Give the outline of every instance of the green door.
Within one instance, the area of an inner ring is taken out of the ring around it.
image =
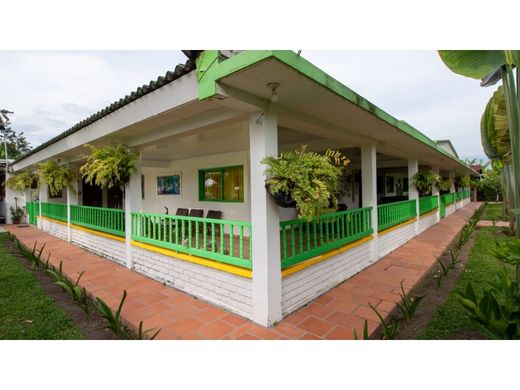
[[[445,217],[445,200],[444,196],[440,196],[440,209],[439,207],[440,217],[441,219]]]

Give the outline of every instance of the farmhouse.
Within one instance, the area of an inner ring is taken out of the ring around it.
[[[41,229],[145,275],[250,319],[264,326],[270,326],[344,280],[349,278],[468,203],[469,189],[462,186],[461,176],[477,174],[460,160],[449,141],[435,142],[405,122],[393,117],[291,51],[185,51],[187,61],[162,77],[143,86],[33,150],[12,164],[12,173],[33,169],[40,163],[51,160],[78,167],[90,151],[85,145],[103,146],[117,141],[139,152],[137,169],[124,189],[98,187],[79,180],[52,197],[45,185],[25,193],[7,192],[8,207],[18,198],[18,205],[25,203],[29,222]],[[266,189],[262,158],[298,149],[303,144],[311,151],[340,150],[351,161],[341,180],[338,196],[339,208],[326,212],[310,221],[298,219],[295,207],[279,207]],[[449,189],[441,192],[435,185],[429,193],[420,195],[410,181],[417,172],[432,171],[450,182]]]

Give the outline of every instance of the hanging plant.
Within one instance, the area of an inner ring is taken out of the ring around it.
[[[37,188],[38,182],[38,176],[35,172],[29,171],[22,171],[18,173],[11,176],[7,181],[7,187],[12,190],[19,192],[23,192],[28,189],[33,188]]]
[[[91,155],[87,156],[87,160],[80,168],[80,173],[87,183],[109,188],[118,186],[123,190],[126,183],[130,180],[130,176],[136,171],[137,153],[133,151],[125,145],[116,143],[111,144],[100,148],[90,145],[84,145],[91,149]]]
[[[49,160],[49,161],[39,164],[38,169],[38,174],[42,183],[47,183],[51,196],[55,196],[61,193],[62,189],[67,187],[77,176],[77,172],[72,168],[66,165],[60,165],[56,160]]]
[[[430,171],[418,172],[414,175],[412,179],[412,183],[416,188],[419,192],[422,197],[432,192],[432,186],[438,183],[440,178],[439,175],[435,174],[433,171],[429,170]]]
[[[437,188],[441,191],[449,191],[451,186],[451,182],[450,182],[449,178],[443,178],[439,176],[438,180],[436,184]]]
[[[350,161],[339,151],[328,150],[323,154],[307,151],[306,146],[302,146],[294,151],[282,153],[279,157],[267,157],[261,161],[267,166],[265,173],[267,178],[266,187],[276,203],[284,207],[297,207],[299,218],[309,220],[320,214],[321,210],[331,207],[337,209],[337,200],[335,194],[338,189],[338,179]]]
[[[460,181],[461,185],[463,188],[467,188],[470,187],[471,183],[471,179],[469,175],[465,174],[463,176],[462,174]]]

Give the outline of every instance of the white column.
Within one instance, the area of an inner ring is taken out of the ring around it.
[[[263,113],[251,114],[249,123],[250,135],[250,177],[251,201],[252,247],[253,281],[252,285],[253,309],[253,321],[264,326],[270,326],[282,318],[281,298],[281,270],[280,247],[279,218],[278,208],[271,199],[265,188],[265,178],[264,173],[265,165],[259,163],[265,156],[278,156],[277,119],[276,113],[267,111]]]
[[[48,202],[48,187],[46,183],[40,183],[39,192],[39,213],[40,219],[39,217],[37,225],[39,229],[42,229],[42,209],[41,205],[43,201],[44,203]]]
[[[439,189],[434,183],[432,186],[432,196],[435,195],[437,195],[439,199],[438,198],[438,203],[439,207],[437,208],[436,215],[436,222],[439,222],[440,220],[440,204]],[[434,174],[439,175],[439,166],[432,166],[431,169]]]
[[[131,211],[142,211],[141,182],[141,160],[140,156],[136,164],[136,171],[131,176],[129,182],[125,185],[124,196],[125,218],[125,230],[126,264],[127,268],[132,269],[133,267],[132,249],[131,242]]]
[[[416,207],[416,221],[414,225],[415,234],[417,235],[419,230],[418,222],[419,218],[419,195],[418,191],[414,185],[412,185],[412,179],[418,171],[418,159],[408,159],[408,199],[410,200],[414,199]]]
[[[362,186],[362,207],[372,207],[371,218],[373,233],[373,240],[371,240],[371,259],[372,263],[378,259],[378,224],[377,201],[377,161],[376,148],[375,144],[368,144],[361,147],[361,164]]]
[[[25,203],[25,209],[26,219],[25,223],[29,223],[28,211],[27,209],[28,203],[32,201],[32,189],[30,188],[28,189],[26,189],[24,193]],[[6,199],[7,201],[7,198]]]
[[[450,193],[455,193],[456,191],[454,179],[455,178],[455,174],[454,172],[450,172],[449,174],[450,184]],[[457,210],[457,202],[455,197],[453,204],[454,211],[455,210]]]
[[[78,205],[78,181],[74,180],[68,186],[66,191],[67,209],[67,239],[69,243],[72,241],[71,228],[71,205]]]

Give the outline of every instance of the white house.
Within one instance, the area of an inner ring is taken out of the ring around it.
[[[138,168],[125,189],[124,206],[122,194],[79,182],[53,199],[44,186],[35,194],[6,194],[9,203],[15,195],[26,200],[31,222],[42,229],[127,267],[239,314],[265,326],[269,326],[379,259],[469,201],[468,189],[451,187],[450,193],[440,195],[435,187],[432,196],[420,199],[416,190],[407,183],[418,170],[431,170],[452,179],[463,174],[475,175],[456,155],[406,123],[393,117],[291,51],[185,51],[188,61],[157,80],[140,88],[30,152],[13,164],[13,172],[34,168],[39,163],[51,159],[70,164],[80,164],[88,150],[84,144],[103,145],[113,141],[124,143],[140,153]],[[345,210],[323,216],[309,223],[297,219],[295,209],[277,207],[265,188],[264,167],[260,162],[264,157],[295,149],[303,144],[315,152],[331,148],[341,150],[351,161],[340,202]],[[204,211],[201,217],[175,216],[179,208]],[[206,218],[209,210],[221,212],[220,217]]]

